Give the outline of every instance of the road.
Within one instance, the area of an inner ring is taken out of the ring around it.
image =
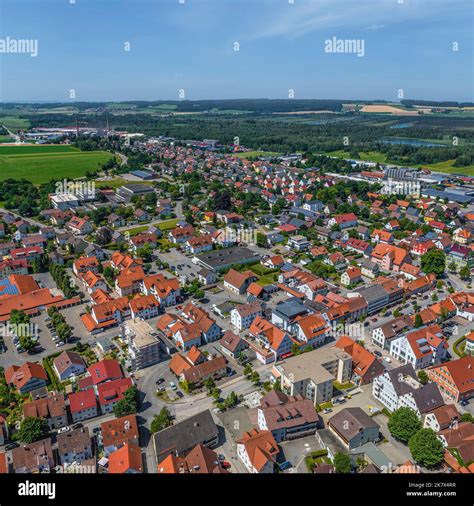
[[[43,228],[47,225],[44,223],[42,223],[33,219],[29,217],[26,218],[19,214],[11,210],[3,208],[0,207],[0,212],[3,212],[8,213],[18,218],[26,221],[30,223],[39,227]]]

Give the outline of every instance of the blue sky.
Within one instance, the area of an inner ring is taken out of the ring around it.
[[[259,98],[288,98],[288,90],[294,90],[294,98],[337,98],[397,100],[398,90],[402,89],[405,98],[474,101],[473,0],[180,0],[117,0],[71,0],[0,0],[0,38],[38,39],[38,57],[25,54],[0,54],[0,101],[69,101],[69,90],[74,88],[77,101],[112,100],[146,100],[179,99],[179,90],[184,90],[186,99]],[[325,52],[325,39],[363,39],[365,51],[363,58],[353,54],[330,54]],[[454,41],[458,43],[458,51],[452,51]],[[123,50],[126,42],[130,43],[130,51]],[[234,42],[240,45],[239,51],[234,51]]]

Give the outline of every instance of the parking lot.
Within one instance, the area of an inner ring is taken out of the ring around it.
[[[323,448],[314,435],[289,441],[283,442],[280,445],[284,455],[285,460],[290,462],[293,466],[289,471],[297,473],[309,473],[304,459],[313,452],[324,449]]]
[[[162,261],[167,263],[174,272],[177,277],[183,276],[187,277],[188,281],[192,281],[193,279],[197,279],[197,273],[200,269],[200,267],[192,263],[191,258],[193,257],[189,257],[180,251],[174,249],[169,252],[161,253],[157,255]]]

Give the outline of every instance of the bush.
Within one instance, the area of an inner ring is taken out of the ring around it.
[[[338,452],[335,456],[334,459],[334,465],[336,469],[336,472],[346,474],[351,472],[352,468],[352,463],[350,458],[347,454]]]

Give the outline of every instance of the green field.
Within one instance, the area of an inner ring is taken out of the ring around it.
[[[274,156],[279,156],[282,154],[281,153],[265,151],[247,151],[249,152],[237,153],[234,155],[240,158],[247,158]]]
[[[30,126],[30,122],[28,120],[19,118],[14,116],[3,116],[5,117],[0,117],[0,125],[4,125],[9,129],[13,131],[17,131],[19,129],[25,129],[29,127]]]
[[[95,171],[100,165],[114,156],[106,151],[82,151],[71,146],[57,145],[28,145],[26,146],[0,146],[0,180],[11,178],[24,178],[35,184],[40,184],[53,179],[71,178],[72,179],[84,176],[87,171]]]
[[[408,166],[419,168],[426,168],[436,172],[459,174],[473,176],[474,174],[474,165],[463,167],[457,167],[453,166],[454,160],[446,160],[448,161],[430,164],[413,164],[407,163]],[[382,163],[393,163],[382,153],[374,151],[370,151],[368,152],[359,152],[359,156],[358,159],[368,161]],[[327,155],[351,159],[349,152],[340,150],[338,151],[328,152]]]

